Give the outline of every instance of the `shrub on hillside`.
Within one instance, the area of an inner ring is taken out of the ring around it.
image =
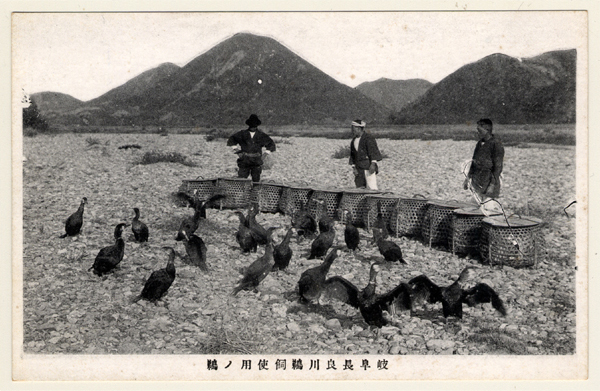
[[[156,150],[152,150],[145,153],[137,163],[144,165],[158,163],[162,162],[173,163],[177,163],[185,165],[191,167],[196,167],[197,164],[189,160],[188,157],[177,152],[165,152]]]
[[[208,143],[209,142],[219,139],[225,139],[229,138],[230,134],[226,130],[220,129],[212,129],[206,134],[205,139]]]

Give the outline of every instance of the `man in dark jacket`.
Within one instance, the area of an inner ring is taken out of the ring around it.
[[[493,129],[492,121],[488,119],[482,119],[477,122],[477,130],[480,139],[476,145],[469,171],[463,185],[465,190],[471,188],[478,199],[479,203],[483,203],[483,209],[484,213],[491,210],[496,206],[492,202],[485,203],[487,200],[498,198],[500,191],[501,184],[500,177],[503,168],[504,148],[500,140],[494,137],[492,133]]]
[[[250,174],[253,182],[259,182],[263,164],[262,151],[262,147],[266,148],[265,155],[275,151],[276,147],[274,141],[266,134],[257,128],[261,123],[256,114],[252,114],[245,122],[249,129],[242,130],[230,136],[226,145],[232,147],[235,153],[239,156],[237,160],[239,178],[247,178]]]
[[[377,145],[375,138],[364,130],[366,123],[358,119],[353,121],[351,127],[353,136],[350,147],[351,152],[350,155],[349,164],[352,166],[355,177],[355,184],[357,188],[364,188],[377,190],[377,175],[379,171],[378,163],[383,159]]]

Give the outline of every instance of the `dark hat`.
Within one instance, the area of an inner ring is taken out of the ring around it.
[[[258,118],[256,114],[251,114],[250,117],[244,122],[250,127],[255,127],[260,125],[261,123],[260,119]]]

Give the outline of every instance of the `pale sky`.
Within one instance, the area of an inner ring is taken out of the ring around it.
[[[436,83],[462,66],[494,53],[501,53],[515,57],[531,57],[548,51],[580,47],[585,44],[587,18],[584,12],[560,11],[532,12],[390,12],[186,13],[45,13],[13,14],[13,74],[16,82],[28,93],[47,91],[63,92],[81,100],[93,99],[147,70],[167,61],[182,66],[220,42],[241,31],[271,37],[340,82],[353,87],[363,82],[381,78],[400,79],[421,78]]]

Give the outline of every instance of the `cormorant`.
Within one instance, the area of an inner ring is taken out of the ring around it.
[[[140,212],[137,207],[133,208],[135,215],[132,221],[131,227],[134,234],[135,240],[139,242],[148,242],[149,231],[147,226],[143,222],[139,221]]]
[[[240,211],[233,212],[238,215],[240,223],[238,229],[236,233],[236,240],[242,249],[243,253],[247,253],[251,251],[256,252],[258,245],[252,234],[251,230],[247,226],[245,215]]]
[[[69,216],[65,222],[65,229],[66,233],[60,236],[59,238],[64,238],[67,236],[74,236],[79,234],[83,223],[83,216],[84,208],[87,202],[87,198],[83,197],[81,202],[76,212]]]
[[[302,273],[298,283],[299,292],[301,300],[309,302],[316,300],[320,297],[325,282],[326,276],[333,262],[338,257],[338,250],[333,248],[325,258],[321,265],[306,270]]]
[[[175,250],[171,247],[162,247],[165,249],[169,250],[169,256],[167,266],[163,269],[153,271],[149,278],[145,283],[144,287],[140,295],[133,299],[133,304],[141,299],[147,300],[151,302],[155,302],[160,299],[165,295],[172,284],[176,276],[176,269],[174,264],[175,254]]]
[[[378,327],[384,326],[390,323],[389,318],[385,316],[384,311],[391,315],[395,314],[397,310],[411,310],[411,289],[409,285],[405,283],[401,283],[393,289],[387,293],[378,295],[376,293],[377,277],[381,264],[377,261],[371,266],[370,273],[370,278],[366,287],[360,291],[356,286],[344,278],[339,276],[335,276],[330,278],[325,281],[324,295],[331,298],[334,298],[359,309],[365,321],[370,325]]]
[[[114,233],[115,243],[114,245],[102,248],[97,255],[94,263],[88,271],[93,269],[94,274],[101,276],[112,270],[123,260],[125,243],[122,237],[123,228],[129,225],[120,222],[115,228]]]
[[[342,214],[343,218],[346,222],[344,233],[345,242],[349,250],[353,252],[359,248],[360,238],[360,234],[358,230],[352,223],[352,213],[347,209],[343,209]],[[345,215],[349,215],[348,219]]]
[[[193,265],[198,267],[202,270],[208,273],[208,267],[206,262],[207,250],[206,244],[204,242],[200,237],[194,234],[188,235],[184,230],[183,232],[184,238],[183,242],[188,256],[190,261]]]
[[[273,270],[284,270],[288,266],[293,254],[293,252],[289,245],[290,241],[294,228],[290,227],[287,232],[284,238],[280,244],[274,247],[274,261]]]
[[[260,283],[269,274],[272,269],[274,264],[273,251],[274,251],[271,236],[272,232],[275,228],[272,227],[267,230],[268,234],[268,239],[264,254],[247,267],[244,273],[244,277],[238,281],[239,285],[232,290],[231,295],[235,297],[239,291],[244,290],[256,289]]]
[[[333,227],[333,220],[327,227],[322,227],[327,230],[320,233],[317,237],[311,244],[311,250],[308,259],[319,258],[325,256],[327,252],[333,244],[335,237],[335,231]]]
[[[397,244],[389,240],[385,240],[383,239],[379,230],[373,230],[374,239],[378,247],[379,251],[386,261],[391,262],[400,262],[405,264],[409,264],[403,257],[401,249]]]
[[[506,315],[506,310],[501,299],[493,289],[488,285],[484,283],[480,283],[467,290],[463,290],[463,285],[470,276],[471,270],[477,268],[473,266],[467,266],[461,273],[457,280],[452,284],[446,287],[440,287],[431,281],[427,276],[423,275],[418,276],[412,279],[408,283],[413,291],[413,304],[419,304],[426,300],[430,303],[442,302],[444,317],[454,316],[462,320],[462,303],[472,306],[481,303],[487,303],[491,302],[492,306],[503,315]]]

